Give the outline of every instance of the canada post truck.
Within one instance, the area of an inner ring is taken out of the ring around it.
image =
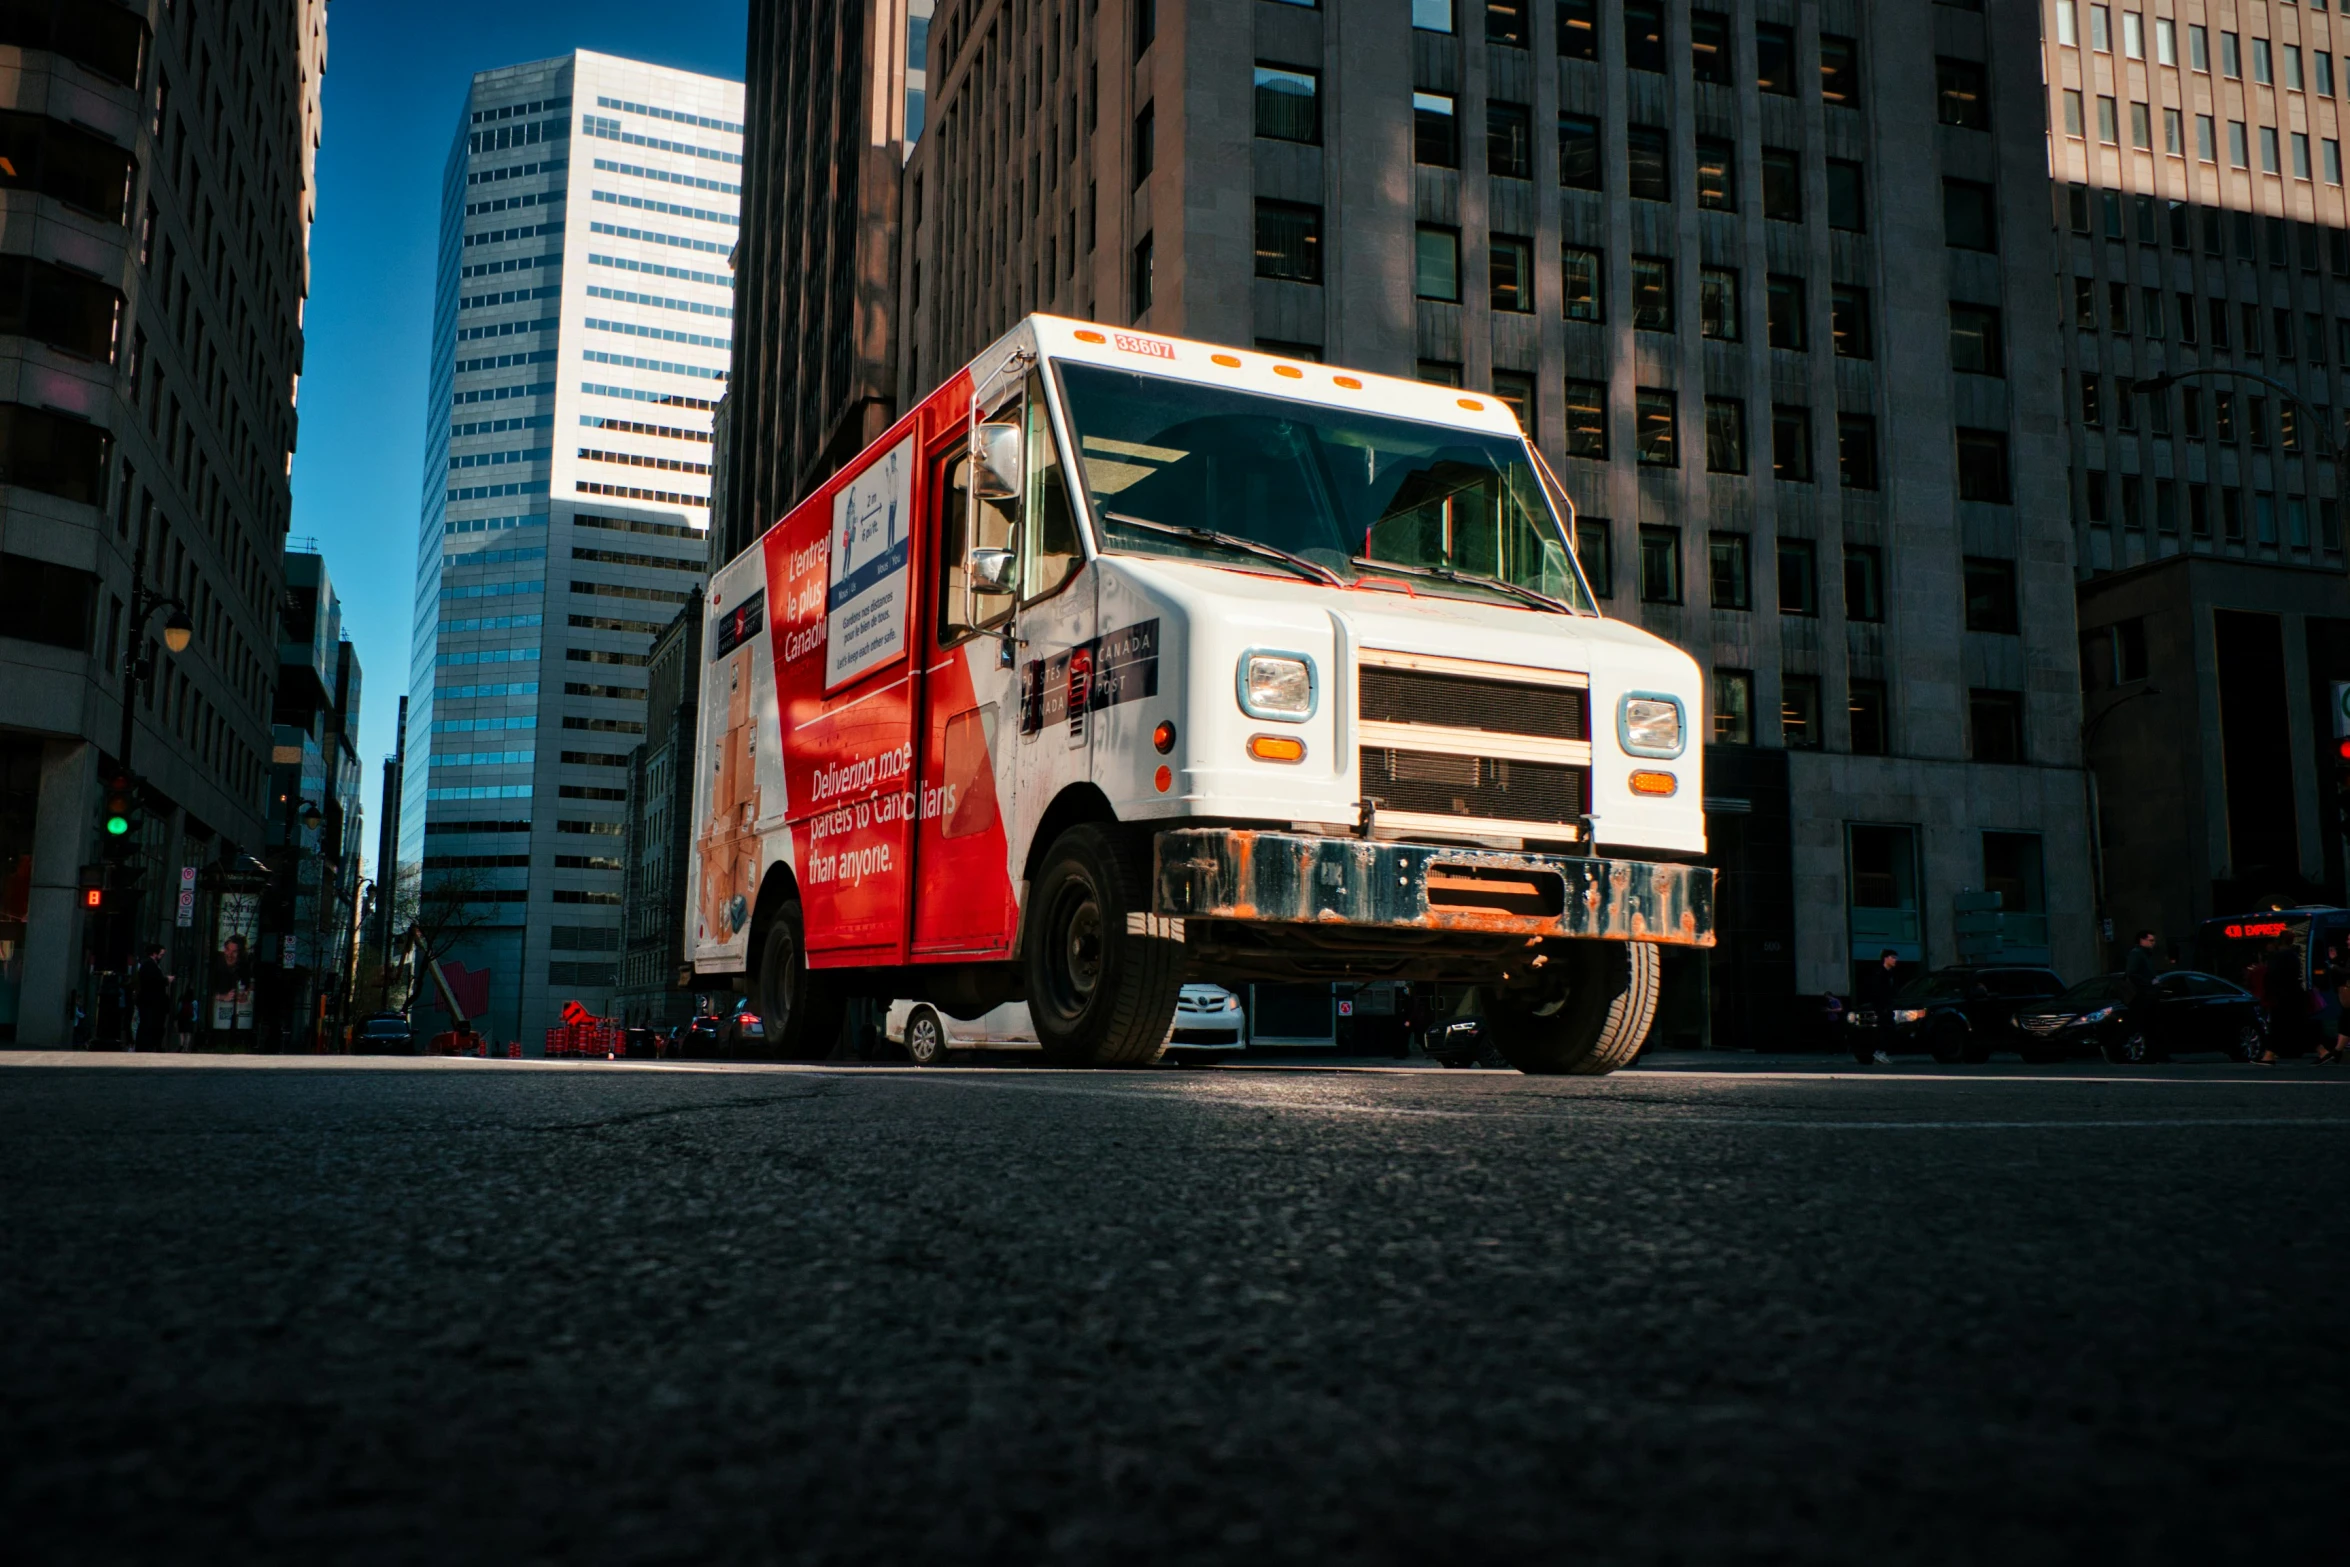
[[[1508,1060],[1527,1072],[1606,1072],[1634,1057],[1658,1007],[1660,946],[1712,944],[1713,871],[1703,865],[1699,670],[1671,644],[1599,614],[1571,549],[1571,503],[1506,407],[1490,396],[1039,315],[1008,332],[714,575],[709,589],[686,936],[696,971],[749,992],[772,1049],[821,1054],[852,997],[919,999],[963,1019],[1023,999],[1047,1055],[1067,1065],[1140,1065],[1161,1051],[1183,982],[1412,981],[1468,988]]]

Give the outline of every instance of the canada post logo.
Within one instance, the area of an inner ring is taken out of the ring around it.
[[[765,593],[763,589],[753,593],[731,609],[718,612],[712,628],[712,660],[717,661],[764,630],[764,605]]]
[[[1074,735],[1081,733],[1086,713],[1157,695],[1159,664],[1159,620],[1155,619],[1103,634],[1047,659],[1029,661],[1022,670],[1021,733],[1031,736],[1066,722]]]

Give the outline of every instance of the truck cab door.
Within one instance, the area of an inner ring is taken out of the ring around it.
[[[1062,591],[1083,562],[1039,374],[1031,372],[1008,395],[991,399],[968,437],[962,430],[932,449],[938,541],[927,641],[914,949],[917,958],[1010,959],[1017,938],[1020,878],[1028,841],[1020,821],[1034,819],[1054,792],[1054,776],[1032,768],[1024,699],[1032,666],[1091,634],[1090,613],[1071,614],[1076,592]]]

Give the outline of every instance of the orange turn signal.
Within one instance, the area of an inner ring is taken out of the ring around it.
[[[1302,762],[1306,753],[1306,746],[1302,740],[1292,736],[1260,735],[1250,737],[1247,748],[1251,756],[1260,760],[1287,763]]]
[[[1676,794],[1678,785],[1676,776],[1668,772],[1642,770],[1633,772],[1630,776],[1630,789],[1637,795],[1664,797]]]

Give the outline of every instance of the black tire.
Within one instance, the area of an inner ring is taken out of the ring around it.
[[[911,1009],[903,1029],[903,1046],[907,1059],[917,1066],[932,1066],[944,1064],[948,1056],[947,1034],[937,1013],[925,1004]]]
[[[2258,1061],[2267,1048],[2264,1030],[2257,1021],[2247,1021],[2239,1026],[2234,1039],[2226,1051],[2234,1061],[2249,1064]]]
[[[2102,1052],[2108,1062],[2116,1064],[2145,1064],[2167,1058],[2154,1049],[2144,1029],[2134,1026],[2127,1026],[2103,1045]]]
[[[1930,1048],[1933,1059],[1941,1064],[1955,1064],[1967,1059],[1970,1048],[1970,1037],[1963,1026],[1949,1020],[1937,1025],[1930,1037]]]
[[[758,964],[752,976],[754,1000],[765,1028],[764,1051],[782,1059],[815,1059],[827,1055],[837,1040],[844,1014],[843,1002],[822,977],[809,971],[805,964],[804,929],[800,906],[795,899],[779,909],[767,924],[757,945]]]
[[[1656,947],[1650,943],[1590,940],[1575,942],[1554,968],[1564,985],[1549,994],[1493,990],[1485,1008],[1501,1056],[1510,1065],[1529,1075],[1604,1075],[1630,1063],[1637,1056],[1654,1019],[1660,987],[1661,965]]]
[[[1031,889],[1023,961],[1031,1020],[1044,1055],[1059,1066],[1138,1067],[1157,1060],[1172,1027],[1185,963],[1183,942],[1164,935],[1165,925],[1151,918],[1147,848],[1141,841],[1096,824],[1082,824],[1066,831],[1051,847]]]

